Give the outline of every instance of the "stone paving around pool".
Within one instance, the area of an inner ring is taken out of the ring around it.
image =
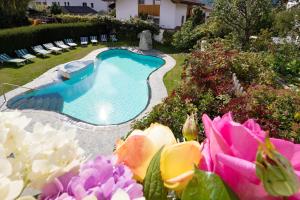
[[[37,122],[44,124],[51,124],[52,127],[59,128],[63,126],[66,128],[73,128],[77,129],[77,136],[80,146],[85,150],[87,155],[95,156],[97,154],[102,154],[106,155],[112,153],[115,142],[121,137],[125,136],[130,130],[130,125],[133,120],[120,125],[104,126],[96,126],[75,120],[59,113],[47,111],[33,110],[22,110],[21,112],[28,117],[33,119],[28,129],[30,130],[33,128],[33,124]],[[122,47],[123,49],[127,49],[140,54],[157,56],[165,60],[165,64],[160,68],[151,74],[149,78],[149,84],[151,88],[151,97],[149,105],[147,107],[136,119],[138,119],[144,116],[151,111],[153,107],[161,102],[168,95],[163,80],[164,75],[176,65],[176,61],[170,56],[155,50],[147,51],[141,51],[135,47]],[[24,86],[28,88],[36,88],[46,84],[48,84],[59,81],[57,69],[67,63],[59,65],[51,69],[39,77]],[[79,61],[90,60],[94,60],[98,54],[109,49],[114,49],[112,48],[102,48],[92,52]],[[13,97],[29,90],[21,87],[5,94],[8,100]],[[0,109],[0,111],[11,111],[6,107],[6,103],[4,103],[4,97],[0,95],[0,106],[3,105]]]

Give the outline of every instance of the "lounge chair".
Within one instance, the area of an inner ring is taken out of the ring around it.
[[[90,40],[92,44],[97,44],[98,42],[97,36],[90,36]]]
[[[42,45],[47,49],[50,50],[55,53],[57,54],[61,53],[62,49],[63,48],[56,47],[51,43],[47,43]]]
[[[25,59],[13,58],[12,58],[8,55],[4,53],[5,54],[0,54],[0,61],[4,63],[13,63],[17,65],[21,65],[25,64],[26,59],[25,61]]]
[[[107,42],[108,41],[107,36],[106,34],[102,34],[101,37],[101,42]]]
[[[117,42],[119,40],[117,39],[115,34],[111,34],[110,37],[111,41],[113,42]]]
[[[28,52],[27,49],[19,49],[21,50],[16,50],[15,52],[19,58],[22,58],[26,60],[31,60],[37,57],[33,55]]]
[[[56,41],[54,42],[55,44],[56,45],[60,48],[64,50],[66,50],[70,49],[70,46],[66,45],[63,41]]]
[[[75,43],[74,43],[72,39],[65,39],[65,43],[71,47],[74,48],[78,45]]]
[[[44,57],[46,57],[49,53],[50,55],[51,51],[45,50],[41,45],[37,45],[37,46],[32,47],[33,51],[38,55],[40,55]]]
[[[81,41],[81,45],[88,45],[88,37],[81,37],[80,40]]]

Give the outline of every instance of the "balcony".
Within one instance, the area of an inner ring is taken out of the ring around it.
[[[160,5],[151,5],[139,4],[138,7],[138,12],[140,16],[140,14],[144,15],[148,15],[155,16],[159,17],[160,15]]]

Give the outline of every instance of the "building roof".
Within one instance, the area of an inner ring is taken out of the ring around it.
[[[204,5],[204,4],[197,0],[170,0],[174,3],[178,3],[192,5]]]
[[[65,12],[73,14],[95,14],[98,12],[93,9],[89,7],[85,6],[63,6],[62,8],[63,12]]]

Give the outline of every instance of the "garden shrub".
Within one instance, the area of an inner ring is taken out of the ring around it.
[[[285,45],[280,45],[275,48],[271,51],[272,57],[273,58],[271,63],[272,63],[274,70],[281,74],[285,76],[296,76],[300,77],[300,48],[295,45],[291,44],[283,44]]]
[[[200,31],[193,25],[193,21],[192,20],[188,20],[182,25],[181,29],[174,34],[172,43],[177,50],[187,51],[193,48],[193,47],[197,42],[198,40],[204,36],[204,33]]]
[[[274,24],[273,28],[276,33],[281,36],[285,36],[289,33],[291,32],[295,25],[295,21],[298,20],[299,22],[300,18],[300,8],[294,8],[292,9],[285,10],[287,9],[285,9],[276,13],[275,15]]]
[[[236,74],[239,80],[249,85],[254,83],[257,84],[261,84],[274,85],[275,79],[275,74],[268,62],[264,59],[265,55],[261,53],[246,52],[242,52],[237,55],[233,60],[232,66],[231,68],[232,72]]]
[[[186,67],[185,66],[184,80],[190,82],[188,85],[193,85],[197,86],[201,90],[206,90],[210,89],[216,97],[217,96],[223,94],[230,94],[232,90],[233,86],[232,79],[232,74],[230,70],[231,66],[232,60],[238,52],[233,50],[228,50],[224,49],[222,44],[218,43],[214,43],[207,51],[195,51],[191,53],[191,56],[188,60]]]
[[[173,38],[174,34],[174,31],[166,30],[165,30],[163,34],[163,44],[168,45],[172,45]]]
[[[250,41],[250,50],[256,52],[267,51],[271,48],[273,48],[273,44],[274,45],[271,38],[273,33],[268,29],[262,29],[258,35],[257,38]]]
[[[132,128],[137,129],[142,129],[142,130],[150,126],[152,123],[156,122],[170,127],[176,137],[181,139],[182,138],[181,131],[184,123],[188,114],[195,112],[197,108],[191,103],[185,102],[182,100],[178,94],[174,93],[173,95],[165,100],[164,103],[158,105],[154,107],[152,112],[149,115],[138,121],[136,121]]]

